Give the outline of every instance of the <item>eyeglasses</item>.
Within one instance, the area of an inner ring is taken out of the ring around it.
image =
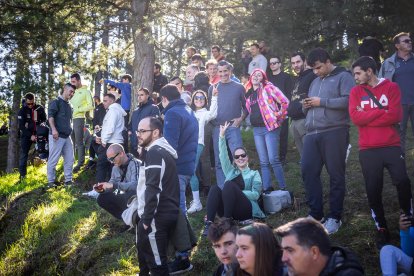
[[[106,159],[111,163],[114,163],[115,158],[121,153],[118,153],[114,156]]]
[[[136,133],[137,136],[143,134],[147,132],[151,132],[155,130],[151,130],[139,129],[141,130],[137,130]]]
[[[234,158],[235,159],[243,158],[247,157],[247,154],[245,153],[237,155],[235,153]]]
[[[411,39],[410,39],[407,39],[400,41],[406,43],[408,44],[413,42],[412,41]]]
[[[197,100],[205,100],[205,96],[195,96],[194,99]]]
[[[275,65],[281,63],[279,62],[270,62],[270,65]]]

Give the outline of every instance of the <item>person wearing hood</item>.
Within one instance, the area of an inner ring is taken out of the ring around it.
[[[185,194],[186,188],[190,181],[191,177],[195,171],[199,132],[199,125],[194,113],[191,109],[180,97],[180,93],[176,85],[168,84],[161,89],[160,94],[164,108],[163,112],[164,116],[164,137],[168,142],[177,152],[178,157],[176,161],[177,171],[179,179],[180,195],[180,207],[183,213],[186,214],[186,198]],[[170,267],[170,273],[180,273],[188,270],[192,268],[188,256],[188,252],[178,252],[177,257]]]
[[[282,258],[282,262],[286,265],[289,275],[294,275],[309,276],[313,275],[328,276],[341,276],[350,275],[355,276],[364,275],[364,271],[356,255],[350,250],[346,248],[337,246],[332,246],[327,233],[323,226],[317,221],[311,218],[301,218],[278,227],[275,231],[276,235],[281,239],[281,245],[283,253]]]
[[[382,201],[383,174],[384,168],[388,169],[393,183],[397,189],[400,208],[407,217],[412,217],[411,205],[412,197],[410,180],[407,174],[405,161],[400,144],[400,136],[396,126],[402,118],[401,95],[398,85],[386,79],[376,77],[376,62],[372,57],[364,56],[355,61],[352,66],[355,80],[359,85],[351,90],[349,105],[349,113],[352,120],[358,128],[359,134],[359,158],[364,179],[368,201],[377,230],[377,249],[390,242],[390,233],[387,226]]]
[[[123,137],[124,123],[124,117],[127,114],[121,106],[121,105],[115,102],[117,100],[113,94],[105,94],[103,102],[104,106],[107,111],[104,118],[101,131],[101,137],[96,137],[96,143],[100,144],[100,147],[98,149],[98,157],[96,175],[96,179],[98,183],[108,181],[110,176],[111,168],[110,170],[111,165],[106,156],[106,152],[108,147],[112,144],[117,143],[122,145],[124,141]]]
[[[304,140],[301,170],[310,211],[308,215],[319,221],[324,221],[322,184],[320,175],[324,164],[330,177],[330,191],[329,195],[330,209],[328,216],[324,224],[329,234],[335,233],[342,224],[341,220],[345,190],[345,162],[349,141],[349,125],[348,102],[350,91],[355,84],[351,74],[343,68],[335,66],[331,61],[329,54],[323,48],[316,48],[309,53],[308,63],[318,77],[313,80],[309,89],[308,98],[304,98],[302,110],[306,116],[305,125],[307,133]]]
[[[148,88],[140,88],[137,93],[138,107],[133,111],[130,122],[128,128],[128,133],[130,137],[130,141],[133,155],[137,156],[138,142],[135,132],[137,131],[138,125],[141,120],[146,117],[153,117],[160,116],[160,112],[158,108],[154,103],[154,102],[150,96]]]

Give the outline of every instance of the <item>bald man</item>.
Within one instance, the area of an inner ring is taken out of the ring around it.
[[[110,180],[107,182],[101,182],[94,185],[95,190],[100,193],[97,199],[97,202],[99,206],[107,211],[115,217],[122,220],[122,213],[127,207],[127,203],[130,198],[136,194],[137,183],[140,164],[139,160],[135,158],[132,154],[126,153],[122,145],[116,143],[109,146],[106,153],[108,161],[113,164],[113,166]]]

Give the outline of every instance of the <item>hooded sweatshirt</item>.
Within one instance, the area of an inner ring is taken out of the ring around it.
[[[401,121],[402,115],[402,109],[400,101],[401,97],[400,89],[397,84],[392,82],[387,79],[380,79],[380,81],[374,88],[367,85],[359,85],[354,87],[351,91],[349,102],[349,113],[354,124],[358,126],[359,134],[359,146],[361,150],[372,148],[377,148],[395,146],[400,146],[400,138],[399,133],[395,125]],[[378,108],[363,88],[369,89],[382,105],[384,109]],[[363,108],[363,111],[358,111],[357,107]]]
[[[155,215],[169,215],[178,214],[179,210],[179,202],[180,192],[178,176],[176,166],[177,153],[163,136],[150,144],[146,150],[145,157],[139,172],[137,191],[138,205],[138,215],[145,225],[151,225]]]
[[[302,110],[306,115],[305,127],[307,131],[307,135],[319,133],[341,128],[349,128],[348,102],[350,91],[355,84],[354,80],[351,74],[342,67],[336,67],[330,74],[322,78],[320,77],[314,79],[309,89],[309,97],[320,97],[320,106],[304,109]]]
[[[122,132],[125,128],[124,121],[123,117],[127,114],[121,106],[117,103],[112,103],[109,107],[103,121],[102,130],[101,134],[102,144],[115,143],[123,143],[123,137]]]

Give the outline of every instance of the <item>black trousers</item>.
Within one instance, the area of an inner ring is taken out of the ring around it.
[[[107,143],[109,144],[106,144],[106,147],[99,146],[98,151],[98,158],[96,168],[96,181],[99,182],[107,182],[110,178],[111,173],[112,165],[107,159],[106,152],[109,147],[111,144]]]
[[[28,154],[31,146],[33,142],[30,139],[30,137],[22,136],[20,139],[20,148],[19,165],[19,169],[20,177],[22,177],[26,176],[27,172],[27,166]]]
[[[167,261],[168,262],[167,254],[169,239],[175,227],[178,216],[178,211],[177,214],[156,214],[152,222],[147,229],[144,229],[142,221],[139,221],[137,225],[137,243],[138,259],[140,270],[140,275],[151,275],[169,276]]]
[[[127,209],[127,205],[128,201],[132,196],[136,195],[136,191],[131,191],[124,193],[120,194],[116,194],[112,191],[107,191],[98,195],[97,201],[98,205],[116,218],[122,220],[122,215],[123,211]]]
[[[252,218],[252,205],[250,201],[242,191],[239,184],[233,181],[225,182],[222,190],[216,185],[212,186],[210,189],[207,200],[207,221],[214,221],[216,214],[220,217],[232,218],[236,220],[246,220]]]
[[[285,119],[282,124],[280,132],[279,152],[279,158],[280,162],[284,163],[286,159],[287,151],[288,147],[288,143],[289,125],[289,119]]]
[[[410,181],[406,171],[406,166],[401,147],[384,147],[386,148],[381,148],[361,150],[359,153],[359,157],[363,175],[365,180],[366,191],[369,205],[371,209],[373,218],[376,224],[377,228],[387,228],[387,224],[385,218],[382,200],[383,180],[383,172],[385,167],[387,169],[391,177],[392,183],[396,186],[400,207],[403,212],[408,215],[411,215],[411,203],[412,197]]]

